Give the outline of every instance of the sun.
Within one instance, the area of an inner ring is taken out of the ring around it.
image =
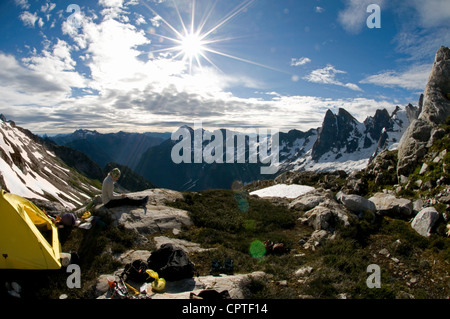
[[[195,58],[196,60],[200,56],[204,54],[206,42],[202,40],[202,37],[198,34],[194,33],[190,33],[186,35],[180,40],[180,48],[183,53],[185,58],[187,58],[191,60]]]
[[[201,70],[202,66],[202,61],[206,61],[215,68],[221,71],[214,63],[209,56],[211,54],[219,55],[228,58],[274,70],[274,68],[226,53],[213,48],[213,45],[225,41],[230,41],[232,37],[217,38],[214,34],[219,29],[235,17],[246,10],[250,6],[256,1],[254,0],[244,0],[237,6],[214,24],[210,29],[203,30],[214,6],[210,10],[203,20],[196,24],[196,0],[192,0],[192,8],[190,25],[186,25],[178,9],[175,1],[172,2],[182,27],[177,29],[159,14],[150,6],[144,2],[142,3],[170,29],[174,36],[168,36],[152,32],[152,35],[160,38],[160,40],[168,40],[174,44],[168,45],[164,48],[152,50],[151,53],[166,52],[172,53],[171,58],[175,60],[181,58],[187,65],[191,73],[195,63]],[[155,43],[166,43],[166,41],[155,41]]]

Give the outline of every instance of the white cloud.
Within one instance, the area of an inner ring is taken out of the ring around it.
[[[19,17],[22,21],[25,26],[31,27],[35,28],[35,24],[38,19],[38,17],[36,13],[33,14],[28,11],[23,11]]]
[[[291,66],[299,66],[304,65],[312,61],[310,59],[306,57],[301,57],[303,58],[292,58],[291,61]]]
[[[356,34],[361,32],[366,25],[366,21],[369,14],[367,11],[367,7],[371,4],[376,4],[381,7],[385,0],[345,0],[346,8],[338,13],[338,21],[345,30],[350,33]]]
[[[325,10],[325,9],[319,6],[316,6],[315,8],[315,12],[320,13],[324,12]]]
[[[56,6],[56,4],[54,3],[46,3],[46,4],[41,6],[41,12],[46,13],[51,12]]]
[[[448,0],[429,0],[425,1],[419,0],[414,0],[409,3],[416,9],[416,10],[420,18],[420,22],[422,26],[427,28],[432,27],[444,26],[448,26],[450,19],[450,5]]]
[[[373,75],[369,76],[361,81],[360,83],[372,84],[385,87],[399,87],[411,90],[424,90],[432,67],[429,63],[424,65],[416,65],[411,67],[407,70],[402,72],[388,71]]]
[[[358,91],[363,91],[356,84],[350,83],[344,83],[336,79],[336,75],[341,74],[345,74],[345,71],[338,70],[332,65],[328,64],[325,68],[319,69],[314,70],[308,75],[302,78],[310,82],[316,83],[336,85],[346,87],[353,90]]]
[[[441,45],[448,45],[450,42],[450,6],[448,0],[435,0],[423,1],[414,0],[406,2],[399,2],[395,8],[400,26],[400,30],[393,40],[397,47],[397,51],[409,56],[408,60],[413,61],[413,63],[426,63],[434,58],[434,55]]]
[[[101,0],[104,17],[95,20],[93,13],[85,10],[80,13],[81,25],[78,29],[64,20],[61,31],[72,41],[57,40],[56,44],[49,43],[42,51],[20,61],[11,56],[0,54],[0,65],[7,65],[0,72],[0,108],[19,122],[28,122],[26,127],[37,133],[55,133],[72,131],[79,128],[91,128],[107,131],[146,131],[159,128],[169,130],[185,123],[192,124],[196,118],[202,119],[205,126],[244,128],[268,127],[283,130],[297,129],[306,130],[320,126],[327,109],[345,108],[357,118],[363,120],[368,115],[373,115],[377,108],[392,106],[388,102],[365,99],[330,99],[308,96],[284,96],[271,90],[261,98],[241,98],[230,92],[233,87],[257,88],[261,91],[264,84],[248,75],[225,74],[204,66],[201,72],[195,68],[191,75],[185,62],[160,55],[148,56],[150,40],[146,33],[125,20],[112,18],[113,13],[119,17],[129,15],[123,9],[134,1],[115,1]],[[346,73],[329,64],[326,68],[312,71],[305,79],[312,82],[343,86],[356,91],[362,90],[355,84],[343,82],[339,77]],[[291,66],[299,66],[312,62],[306,57],[291,59]],[[157,16],[151,23],[160,23]],[[80,73],[80,65],[86,75]]]
[[[144,17],[144,16],[140,14],[136,14],[136,19],[135,21],[136,25],[147,24],[147,22]]]
[[[159,27],[161,24],[162,18],[159,16],[157,15],[155,16],[150,20],[153,26],[155,27]]]
[[[16,5],[21,7],[23,9],[29,9],[30,6],[27,0],[15,0]]]
[[[124,0],[99,0],[99,4],[105,7],[122,7],[123,5]]]

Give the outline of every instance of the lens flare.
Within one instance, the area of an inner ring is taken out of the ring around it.
[[[251,256],[255,258],[263,258],[266,253],[266,249],[264,243],[258,240],[254,240],[250,245],[249,251]]]

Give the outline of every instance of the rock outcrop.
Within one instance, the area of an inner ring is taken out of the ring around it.
[[[430,138],[431,138],[438,125],[444,123],[446,119],[450,114],[450,100],[449,96],[450,90],[450,49],[446,47],[442,47],[437,51],[434,63],[424,93],[422,110],[417,120],[412,122],[403,136],[399,146],[397,174],[399,176],[403,175],[408,176],[415,168],[427,152]]]
[[[108,209],[101,205],[95,209],[95,214],[100,216],[105,215],[112,219],[113,223],[119,225],[123,225],[125,229],[133,230],[142,235],[146,235],[167,230],[181,229],[183,225],[190,226],[192,223],[186,211],[167,206],[164,204],[183,198],[182,194],[175,191],[164,189],[151,189],[145,191],[127,194],[133,198],[141,198],[145,196],[149,196],[149,201],[146,207],[135,207],[125,206]]]
[[[327,200],[332,199],[332,193],[333,192],[321,189],[317,189],[319,190],[312,191],[302,195],[293,200],[288,206],[291,209],[302,211],[307,211],[312,209]]]
[[[305,212],[304,216],[300,218],[300,221],[316,230],[324,230],[334,232],[334,228],[337,223],[341,223],[345,226],[349,226],[352,218],[356,217],[347,211],[344,206],[333,200],[328,199],[313,208]]]

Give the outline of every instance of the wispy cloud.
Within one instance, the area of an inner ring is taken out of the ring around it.
[[[360,81],[360,83],[373,84],[380,86],[387,87],[399,87],[411,90],[424,90],[433,64],[426,64],[424,65],[417,65],[410,68],[402,72],[392,71],[387,71],[377,74],[369,76],[364,79]]]
[[[303,58],[293,58],[292,57],[290,66],[299,66],[304,65],[311,62],[311,59],[310,59],[306,57],[301,57]]]
[[[450,6],[448,0],[429,0],[425,1],[419,0],[413,0],[409,2],[415,9],[419,17],[419,21],[421,26],[426,28],[435,27],[446,25],[448,26],[450,19]]]
[[[39,19],[36,13],[32,13],[28,11],[23,11],[19,17],[21,19],[25,26],[31,27],[34,28],[37,20]]]
[[[27,0],[15,0],[16,5],[21,7],[23,9],[29,9],[30,6]]]
[[[172,60],[170,54],[149,56],[150,37],[136,21],[144,18],[140,15],[131,15],[126,8],[136,3],[135,1],[112,0],[101,0],[101,17],[87,10],[80,13],[80,26],[76,27],[67,20],[62,20],[62,31],[65,41],[54,39],[39,52],[33,51],[29,57],[20,59],[0,52],[0,63],[3,67],[0,71],[0,109],[19,123],[26,123],[26,127],[37,133],[55,133],[72,131],[79,128],[93,128],[105,131],[131,131],[170,130],[172,125],[192,124],[197,118],[211,126],[237,128],[271,127],[286,131],[294,128],[304,130],[321,126],[326,109],[345,108],[360,121],[380,108],[388,108],[393,105],[390,101],[359,98],[331,99],[314,96],[286,96],[269,90],[263,92],[261,80],[238,72],[225,74],[208,67],[190,73],[186,64],[179,60]],[[346,72],[327,64],[324,68],[311,71],[304,79],[315,83],[341,86],[356,91],[362,91],[358,85],[344,80]],[[257,88],[261,93],[251,98],[241,98],[231,92],[236,88]],[[309,57],[291,58],[291,67],[303,66],[311,62]],[[154,28],[158,28],[160,16],[144,16],[149,27],[152,22]],[[38,16],[32,14],[31,24],[36,25]],[[49,12],[50,6],[38,14]],[[375,84],[376,78],[366,79]]]
[[[308,75],[302,78],[310,82],[322,84],[326,84],[335,85],[346,87],[352,90],[359,91],[363,90],[355,84],[351,83],[345,83],[339,80],[335,77],[339,74],[344,74],[347,72],[340,70],[336,69],[333,65],[328,64],[325,68],[319,69],[314,70]]]

